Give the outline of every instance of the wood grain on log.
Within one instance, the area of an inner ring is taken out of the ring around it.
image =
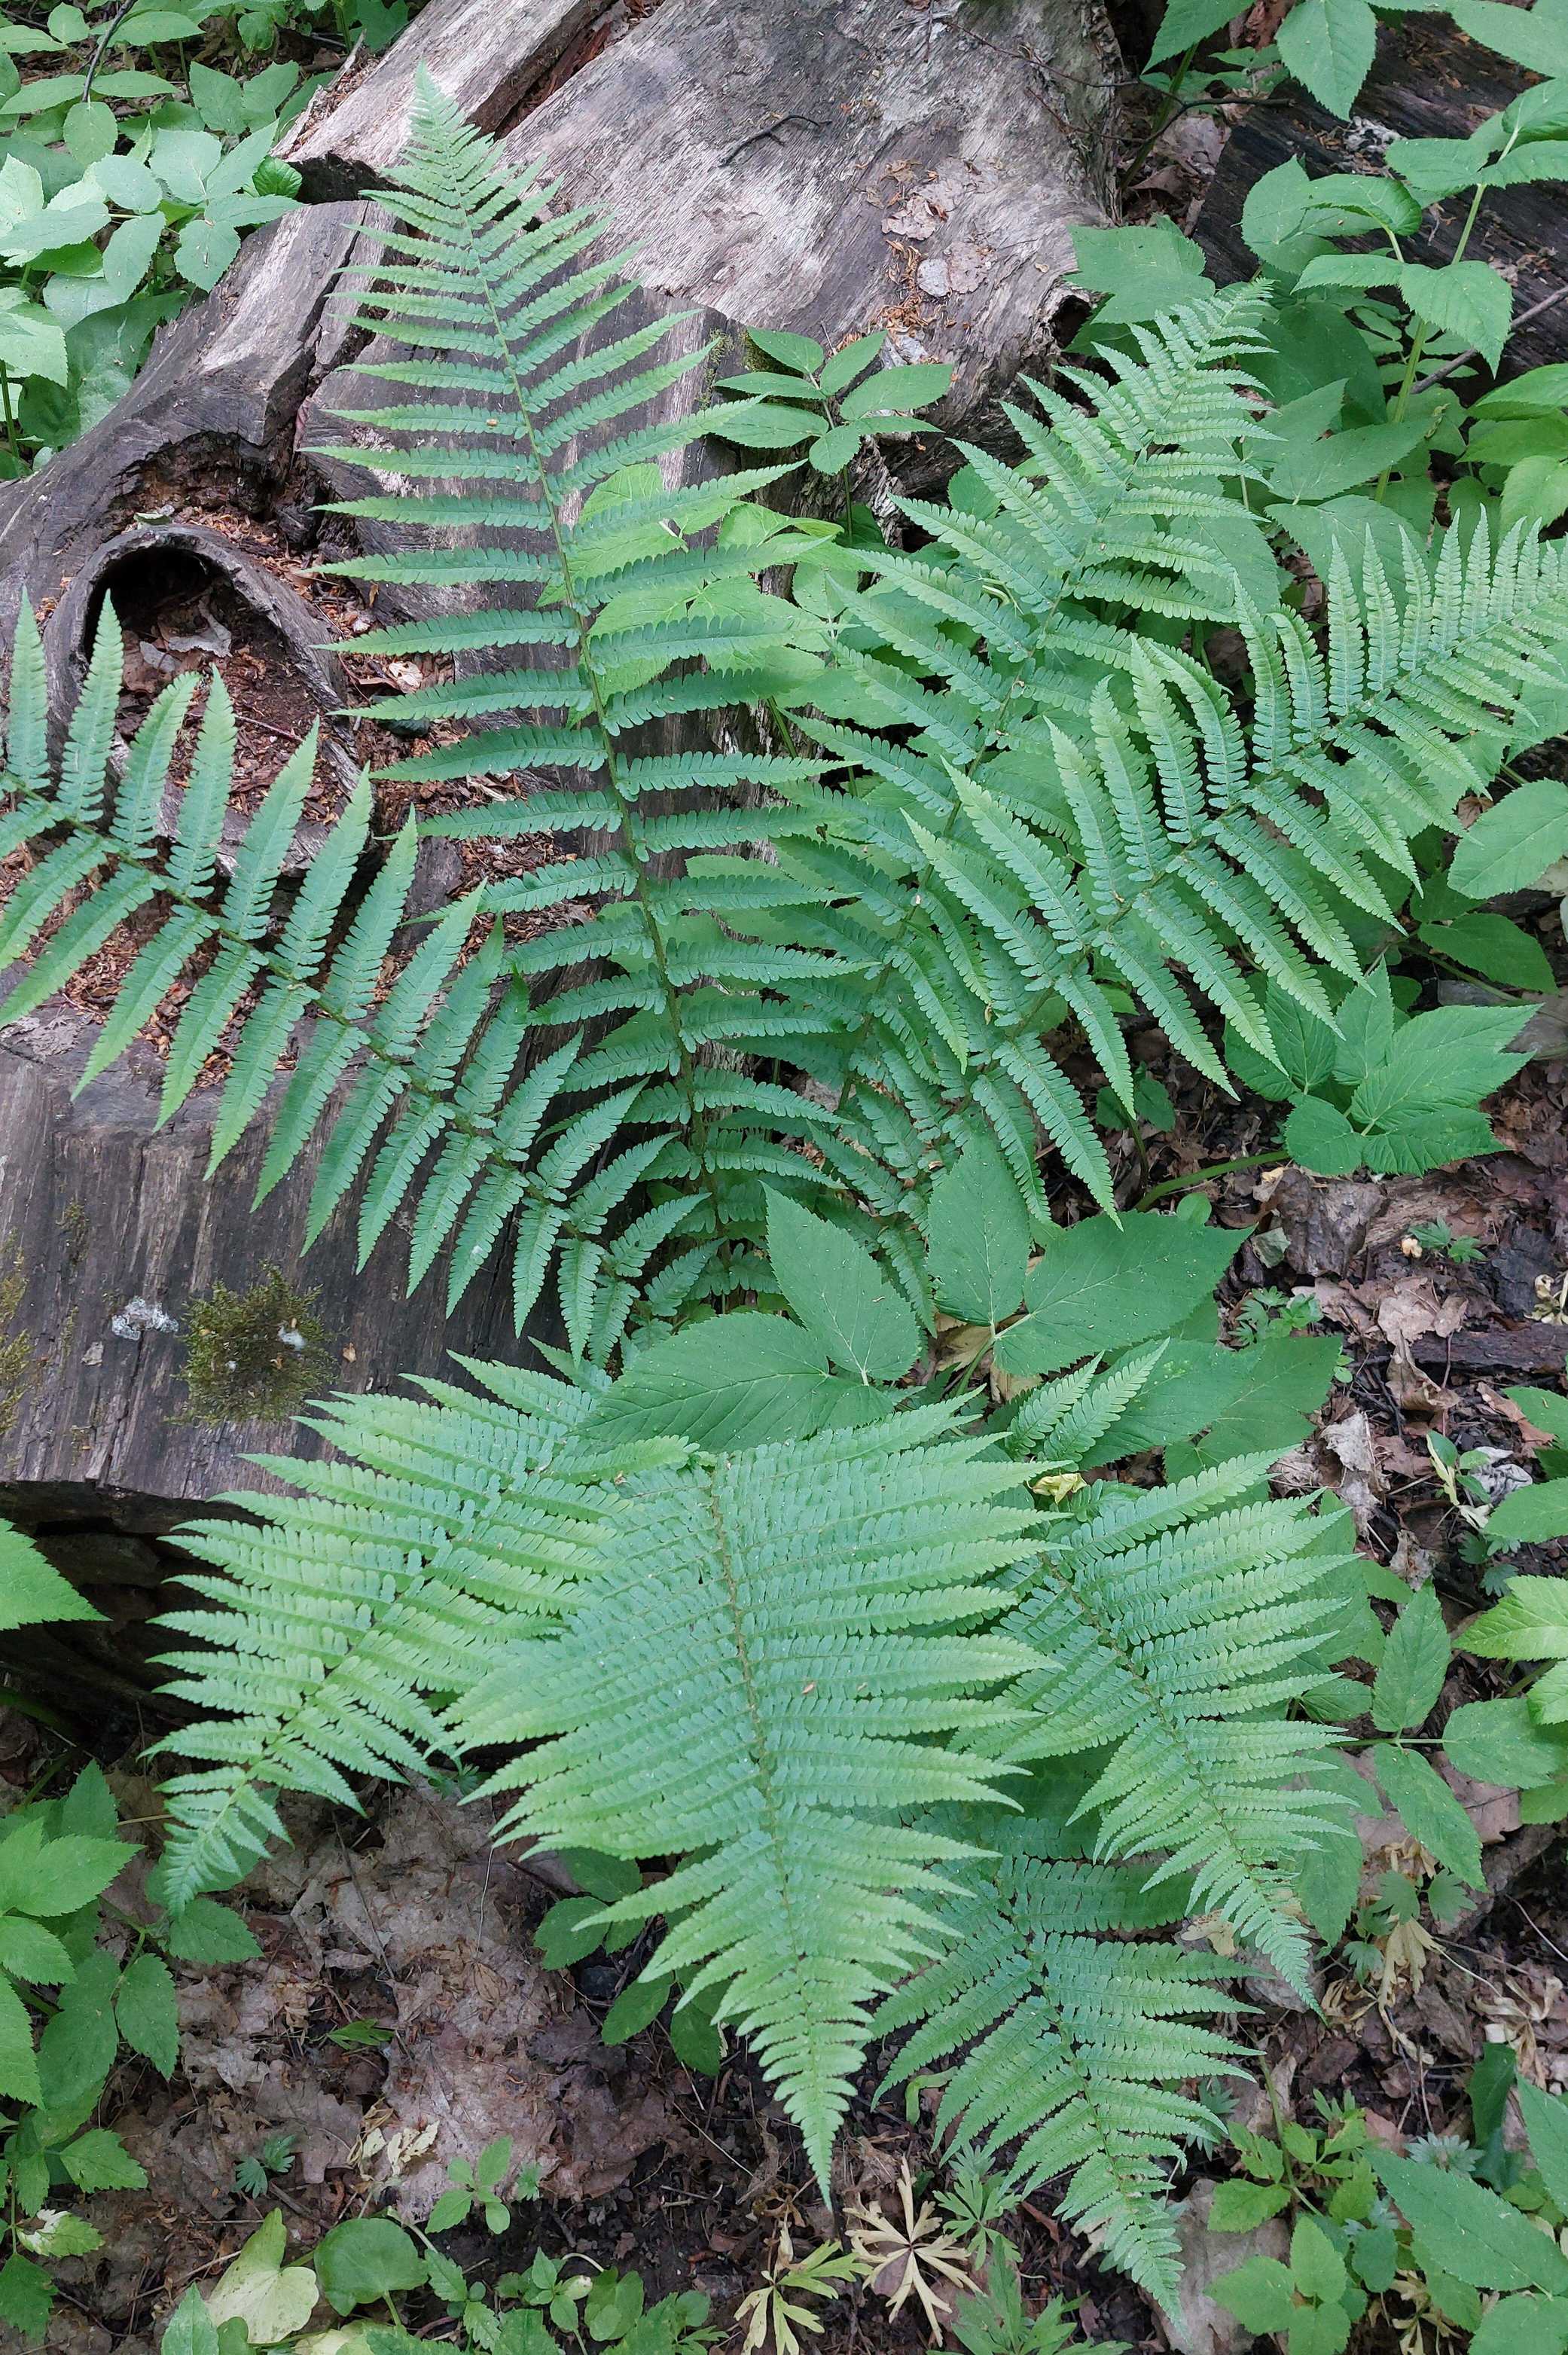
[[[352,1214],[342,1210],[312,1252],[303,1251],[304,1218],[319,1146],[309,1147],[294,1178],[251,1209],[265,1129],[252,1128],[210,1183],[205,1177],[217,1091],[199,1092],[161,1129],[155,1127],[162,1062],[140,1047],[72,1101],[69,1091],[94,1033],[83,1018],[55,1006],[15,1027],[0,1048],[0,1511],[54,1528],[101,1518],[133,1534],[165,1534],[198,1501],[232,1487],[277,1485],[240,1460],[251,1449],[321,1452],[309,1431],[289,1432],[288,1412],[331,1390],[389,1386],[401,1370],[441,1371],[451,1350],[493,1358],[515,1354],[507,1267],[485,1270],[450,1318],[439,1278],[404,1298],[394,1231],[370,1273],[357,1272]],[[229,1330],[236,1318],[211,1316],[219,1285],[236,1302],[252,1301],[267,1329],[237,1334],[233,1380],[190,1379],[212,1356],[209,1345],[192,1367],[191,1344]],[[276,1268],[293,1299],[275,1306],[268,1276]],[[248,1384],[266,1411],[248,1415],[241,1403]]]
[[[352,197],[384,184],[406,148],[417,72],[423,68],[481,131],[497,132],[520,110],[549,72],[602,14],[602,0],[524,0],[524,5],[499,5],[496,0],[431,0],[408,32],[381,58],[365,66],[351,65],[292,125],[276,152],[301,173],[305,194],[314,199]]]

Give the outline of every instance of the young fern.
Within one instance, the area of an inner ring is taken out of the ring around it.
[[[675,1466],[632,1487],[604,1531],[600,1575],[561,1638],[524,1643],[458,1710],[458,1729],[471,1742],[538,1742],[487,1787],[524,1791],[500,1832],[630,1858],[685,1855],[671,1876],[611,1907],[607,1921],[674,1916],[647,1972],[680,1972],[689,1993],[720,1987],[717,2015],[743,2028],[801,2132],[818,2180],[827,2187],[832,2142],[869,2036],[869,2008],[932,1944],[938,1863],[968,1852],[962,1844],[900,1820],[909,1805],[985,1797],[995,1788],[971,1741],[1013,1721],[997,1690],[1029,1663],[1025,1647],[987,1629],[1004,1600],[994,1573],[1024,1550],[1031,1514],[1019,1507],[1024,1473],[952,1432],[952,1412],[938,1407],[807,1440]]]
[[[1099,683],[1059,719],[1048,639],[1039,648],[1046,691],[989,755],[958,741],[974,702],[962,680],[923,696],[927,724],[907,745],[825,722],[811,730],[877,781],[848,800],[827,841],[784,845],[780,863],[809,875],[821,898],[810,938],[877,975],[858,1017],[814,1059],[814,1074],[837,1094],[842,1177],[873,1156],[893,1182],[860,1184],[880,1217],[896,1219],[977,1126],[990,1126],[1040,1218],[1035,1122],[1104,1206],[1112,1200],[1105,1152],[1049,1040],[1066,1023],[1076,1025],[1113,1088],[1129,1101],[1133,1079],[1119,1021],[1128,998],[1144,1008],[1189,1061],[1223,1087],[1226,1069],[1199,1015],[1205,1006],[1270,1061],[1275,1057],[1253,969],[1322,1018],[1325,974],[1360,977],[1349,922],[1357,911],[1392,924],[1388,880],[1415,875],[1409,843],[1427,827],[1452,827],[1456,803],[1494,773],[1529,666],[1568,635],[1568,558],[1517,529],[1493,557],[1484,528],[1446,538],[1433,577],[1413,556],[1397,590],[1370,547],[1359,580],[1341,559],[1330,576],[1327,648],[1285,608],[1262,613],[1237,589],[1233,614],[1252,666],[1255,705],[1249,727],[1203,666],[1143,634],[1098,631]],[[965,583],[976,552],[959,532],[953,570]],[[877,966],[879,930],[897,943]],[[1030,519],[1028,484],[1009,496]]]

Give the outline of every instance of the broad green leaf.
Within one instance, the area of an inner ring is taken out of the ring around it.
[[[783,1316],[743,1310],[688,1327],[645,1349],[594,1410],[594,1427],[609,1442],[677,1435],[715,1450],[810,1435],[831,1422],[834,1403],[843,1387],[826,1370],[823,1347],[814,1336]]]
[[[14,1977],[38,1985],[61,1985],[74,1976],[70,1957],[60,1940],[37,1922],[19,1914],[0,1915],[0,1969]]]
[[[1276,2260],[1258,2254],[1212,2283],[1211,2296],[1253,2333],[1285,2330],[1299,2314],[1289,2268]]]
[[[859,1243],[784,1194],[768,1190],[767,1251],[773,1273],[791,1307],[837,1365],[866,1382],[896,1380],[911,1369],[921,1348],[920,1327],[894,1281]]]
[[[1503,2298],[1486,2314],[1470,2342],[1468,2355],[1568,2355],[1568,2298],[1545,2298],[1523,2296]]]
[[[145,2188],[146,2179],[144,2169],[127,2152],[118,2135],[101,2127],[91,2129],[78,2136],[59,2152],[59,2160],[73,2183],[84,2192],[123,2189],[136,2190]]]
[[[176,243],[174,260],[180,275],[204,292],[210,291],[240,252],[240,239],[237,230],[202,214],[186,222]]]
[[[169,1917],[165,1934],[168,1950],[179,1959],[198,1964],[224,1964],[256,1958],[261,1951],[251,1931],[235,1912],[209,1897],[198,1897]]]
[[[1537,1430],[1547,1432],[1568,1446],[1568,1396],[1531,1386],[1518,1386],[1508,1389],[1506,1395]]]
[[[1422,1754],[1382,1742],[1371,1751],[1371,1763],[1386,1796],[1411,1833],[1441,1864],[1473,1889],[1484,1887],[1477,1831],[1456,1796]]]
[[[1525,1697],[1465,1703],[1451,1713],[1443,1731],[1444,1753],[1459,1772],[1479,1782],[1526,1791],[1568,1775],[1568,1732],[1555,1732],[1536,1720]]]
[[[1510,920],[1498,914],[1474,912],[1447,921],[1421,923],[1417,933],[1423,943],[1462,966],[1504,986],[1547,993],[1556,986],[1552,969],[1536,937]]]
[[[1568,75],[1568,12],[1558,0],[1540,0],[1532,9],[1503,5],[1503,0],[1452,0],[1447,12],[1467,36],[1531,70],[1551,77]]]
[[[1568,2292],[1568,2263],[1552,2240],[1496,2194],[1455,2171],[1377,2151],[1372,2161],[1386,2189],[1411,2226],[1418,2260],[1475,2287],[1510,2290],[1538,2287],[1556,2293]]]
[[[1430,1582],[1417,1592],[1401,1612],[1390,1632],[1373,1687],[1371,1713],[1374,1724],[1385,1734],[1412,1730],[1423,1723],[1438,1699],[1452,1658],[1452,1647],[1435,1588]]]
[[[285,2265],[286,2236],[283,2211],[274,2209],[205,2296],[209,2320],[218,2328],[232,2318],[242,2321],[252,2344],[260,2346],[289,2338],[304,2328],[317,2301],[317,2276],[307,2264]]]
[[[1546,1543],[1568,1533],[1568,1478],[1536,1483],[1512,1490],[1489,1514],[1486,1527],[1488,1540],[1507,1544]]]
[[[125,1970],[115,1997],[115,2015],[121,2037],[133,2050],[144,2055],[166,2077],[171,2075],[178,2057],[178,2015],[175,1983],[166,1965],[156,1955],[144,1953],[135,1957]]]
[[[1517,2083],[1516,2092],[1530,2139],[1531,2153],[1545,2182],[1548,2192],[1558,2207],[1568,2213],[1568,2102],[1562,2097],[1550,2095],[1522,2077]]]
[[[1225,0],[1168,0],[1147,59],[1150,67],[1181,55],[1228,24],[1235,10],[1226,8]]]
[[[1303,2216],[1296,2222],[1291,2241],[1291,2272],[1296,2289],[1307,2297],[1319,2303],[1338,2303],[1345,2290],[1347,2280],[1345,2263],[1321,2226],[1309,2216]]]
[[[768,357],[800,374],[812,375],[823,367],[825,358],[824,347],[809,336],[788,331],[747,328],[747,340]]]
[[[560,1900],[549,1908],[535,1931],[535,1943],[547,1970],[565,1969],[594,1952],[603,1941],[603,1902],[597,1897],[581,1896]]]
[[[34,1817],[0,1840],[0,1909],[48,1918],[73,1913],[101,1894],[137,1851],[131,1844],[71,1835],[44,1841],[41,1825]]]
[[[987,1138],[967,1145],[954,1167],[940,1177],[932,1191],[929,1218],[929,1269],[939,1305],[970,1324],[996,1326],[1020,1306],[1027,1275],[1030,1237],[1028,1212],[1015,1179],[998,1148]]]
[[[845,420],[857,421],[884,414],[905,413],[929,406],[946,393],[952,380],[953,368],[946,363],[923,362],[885,368],[862,379],[843,396],[839,408]]]
[[[1030,1273],[1026,1289],[1027,1316],[998,1337],[995,1360],[1005,1372],[1051,1372],[1092,1353],[1119,1348],[1171,1329],[1213,1289],[1244,1238],[1243,1231],[1204,1227],[1154,1213],[1129,1212],[1117,1221],[1099,1214],[1053,1235],[1042,1261]]]
[[[600,2027],[601,2041],[607,2045],[618,2044],[646,2029],[656,2019],[670,1992],[674,1981],[666,1974],[634,1980],[613,1999]]]
[[[1541,778],[1517,786],[1477,819],[1457,841],[1446,879],[1452,888],[1471,900],[1479,900],[1527,888],[1568,850],[1568,786],[1553,778]]]
[[[1290,2190],[1284,2183],[1254,2183],[1240,2177],[1221,2183],[1215,2190],[1208,2221],[1210,2230],[1221,2232],[1247,2232],[1289,2205]]]
[[[43,2107],[83,2115],[98,2096],[116,2058],[119,2041],[112,2004],[120,1967],[112,1955],[100,1948],[79,1963],[74,1978],[62,1989],[56,2012],[46,2024],[39,2038],[38,2066]]]
[[[1374,58],[1376,41],[1376,20],[1367,0],[1298,0],[1281,25],[1277,38],[1280,56],[1287,70],[1332,112],[1347,120]]]
[[[193,2286],[188,2288],[166,2324],[160,2345],[160,2355],[220,2355],[217,2328],[198,2291]]]
[[[818,372],[818,382],[823,392],[830,396],[838,395],[868,369],[886,343],[886,330],[879,330],[853,340],[827,357]]]
[[[43,2341],[54,2299],[54,2285],[44,2268],[14,2251],[0,2266],[0,2317],[31,2342]]]
[[[364,2215],[340,2222],[320,2239],[314,2251],[313,2263],[321,2291],[339,2316],[425,2284],[428,2269],[426,2258],[410,2234],[391,2218]]]
[[[1269,469],[1269,483],[1277,498],[1286,502],[1337,497],[1371,481],[1406,457],[1424,442],[1427,430],[1426,421],[1418,418],[1396,423],[1355,428],[1300,445],[1282,455]]]
[[[1499,272],[1486,262],[1465,261],[1439,267],[1407,262],[1399,272],[1399,289],[1418,317],[1443,332],[1459,335],[1480,351],[1493,368],[1498,364],[1512,317],[1513,288]]]
[[[1363,1165],[1364,1143],[1343,1112],[1323,1098],[1307,1095],[1294,1106],[1284,1129],[1284,1148],[1294,1162],[1319,1176],[1349,1177]]]
[[[7,1979],[0,1975],[0,2100],[38,2105],[42,2099],[33,2038],[31,2015]]]

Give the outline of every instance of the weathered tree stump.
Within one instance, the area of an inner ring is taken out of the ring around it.
[[[1114,47],[1093,0],[974,0],[922,9],[897,0],[790,0],[751,13],[726,0],[667,0],[602,53],[581,0],[435,0],[383,59],[337,86],[287,143],[316,202],[254,237],[216,293],[165,335],[143,377],[107,419],[34,480],[0,496],[0,629],[26,595],[43,609],[56,713],[68,707],[103,593],[133,622],[152,569],[194,591],[209,577],[229,636],[236,599],[251,613],[264,690],[289,673],[299,719],[323,719],[333,773],[368,754],[362,734],[340,718],[315,583],[289,579],[286,558],[312,544],[314,498],[361,489],[372,467],[309,460],[312,444],[346,436],[328,410],[354,404],[360,336],[330,283],[368,226],[374,192],[402,148],[415,69],[422,64],[521,159],[540,159],[565,203],[600,206],[642,250],[632,265],[640,288],[613,330],[684,307],[688,349],[719,337],[722,353],[661,398],[666,411],[699,403],[751,324],[802,329],[829,346],[881,325],[901,357],[951,359],[956,377],[941,423],[987,442],[1006,438],[997,406],[1022,369],[1049,367],[1073,224],[1104,218]],[[301,1261],[312,1159],[254,1216],[249,1206],[261,1141],[247,1140],[210,1186],[203,1177],[212,1099],[200,1094],[155,1133],[158,1058],[148,1046],[70,1100],[91,1027],[83,1010],[55,1005],[0,1041],[0,1506],[48,1538],[101,1528],[157,1538],[201,1499],[250,1480],[242,1452],[292,1444],[284,1419],[308,1363],[306,1394],[439,1370],[449,1349],[496,1355],[514,1349],[503,1254],[449,1323],[438,1278],[401,1299],[395,1237],[361,1277],[347,1209]],[[214,1333],[236,1326],[260,1350],[255,1391],[213,1385]],[[906,480],[927,484],[946,470],[938,433],[889,446]],[[710,472],[725,453],[699,443],[682,463]],[[274,723],[264,751],[272,770],[289,749]]]

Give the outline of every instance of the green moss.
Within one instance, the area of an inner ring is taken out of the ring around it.
[[[72,1200],[61,1212],[58,1222],[60,1230],[65,1236],[69,1253],[74,1258],[80,1256],[87,1237],[89,1222],[85,1208],[80,1200]]]
[[[213,1423],[240,1419],[283,1420],[297,1412],[334,1369],[328,1335],[312,1312],[318,1292],[303,1293],[291,1286],[277,1268],[269,1268],[261,1281],[241,1296],[219,1284],[208,1300],[194,1302],[185,1321],[187,1334],[185,1371],[189,1403],[184,1419]]]
[[[18,1317],[26,1290],[26,1275],[20,1248],[13,1242],[0,1248],[0,1440],[9,1436],[25,1398],[35,1352],[27,1334],[11,1335],[9,1329]]]

